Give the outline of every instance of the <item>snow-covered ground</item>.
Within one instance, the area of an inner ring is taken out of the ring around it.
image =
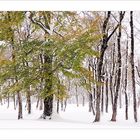
[[[111,113],[106,113],[102,114],[101,119],[102,120],[98,123],[93,123],[94,118],[93,114],[88,112],[88,106],[87,104],[84,108],[81,104],[78,108],[75,104],[68,104],[65,112],[60,112],[59,115],[55,114],[53,116],[51,120],[46,119],[46,120],[39,119],[40,115],[41,117],[42,112],[37,109],[35,109],[35,104],[32,105],[32,114],[28,115],[24,107],[23,110],[23,119],[21,120],[17,120],[17,111],[19,110],[14,110],[12,106],[12,103],[10,103],[10,108],[7,109],[7,105],[0,106],[0,128],[139,128],[140,126],[140,117],[138,123],[135,123],[133,117],[133,109],[131,108],[129,108],[129,120],[125,121],[124,109],[119,109],[118,112],[117,118],[117,122],[112,122],[110,121],[111,117]],[[140,110],[139,108],[138,113]]]

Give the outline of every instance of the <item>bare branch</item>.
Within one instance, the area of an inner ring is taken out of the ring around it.
[[[108,36],[107,41],[109,41],[109,40],[118,28],[120,25],[121,24],[119,23],[118,23],[110,35]],[[120,21],[121,23],[124,17],[125,13],[124,11],[121,15],[121,17]]]

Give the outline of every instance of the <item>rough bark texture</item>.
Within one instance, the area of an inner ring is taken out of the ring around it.
[[[133,11],[131,11],[130,14],[130,21],[131,35],[131,65],[132,71],[131,69],[132,75],[132,87],[133,99],[133,103],[134,115],[134,119],[136,123],[137,121],[137,105],[136,96],[135,81],[135,71],[134,67],[135,69],[134,64],[134,35],[133,20]]]

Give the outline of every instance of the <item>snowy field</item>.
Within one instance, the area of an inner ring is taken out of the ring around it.
[[[98,123],[93,123],[94,118],[93,114],[88,112],[88,106],[87,104],[84,108],[81,104],[78,108],[75,104],[68,104],[65,112],[62,112],[60,111],[59,115],[55,114],[53,115],[51,120],[46,119],[46,120],[39,119],[40,115],[41,117],[42,112],[37,109],[35,109],[35,104],[32,105],[32,112],[29,116],[24,109],[26,108],[23,108],[24,115],[23,113],[23,119],[21,120],[17,120],[17,111],[19,110],[14,110],[12,106],[12,103],[10,103],[10,108],[7,109],[7,105],[0,106],[0,128],[140,128],[140,117],[138,123],[135,123],[133,117],[133,112],[131,111],[130,110],[134,110],[131,108],[132,109],[129,108],[129,121],[128,119],[126,122],[124,114],[124,109],[119,109],[118,112],[117,122],[112,122],[110,121],[111,117],[111,114],[105,113],[101,116],[101,121]],[[138,114],[140,110],[139,108],[138,112]]]

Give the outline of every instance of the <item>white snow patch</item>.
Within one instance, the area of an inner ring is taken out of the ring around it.
[[[17,118],[17,114],[18,110],[14,110],[12,106],[12,103],[10,103],[10,108],[7,109],[7,105],[5,104],[1,106],[0,107],[0,128],[139,128],[140,126],[140,121],[137,123],[134,122],[133,115],[133,108],[130,107],[129,110],[129,120],[125,120],[125,118],[124,109],[118,109],[117,122],[111,122],[110,120],[111,118],[111,110],[109,110],[110,113],[105,113],[101,114],[101,121],[99,122],[93,123],[94,119],[94,117],[92,113],[88,112],[88,107],[87,103],[84,108],[81,104],[78,108],[75,104],[68,104],[65,112],[60,111],[60,113],[59,115],[55,113],[52,117],[53,118],[51,120],[47,119],[46,120],[40,119],[39,118],[43,112],[35,108],[35,104],[32,105],[32,112],[29,116],[26,111],[24,107],[23,112],[23,118],[22,120],[18,120]],[[139,111],[140,109],[138,109],[138,113]]]

